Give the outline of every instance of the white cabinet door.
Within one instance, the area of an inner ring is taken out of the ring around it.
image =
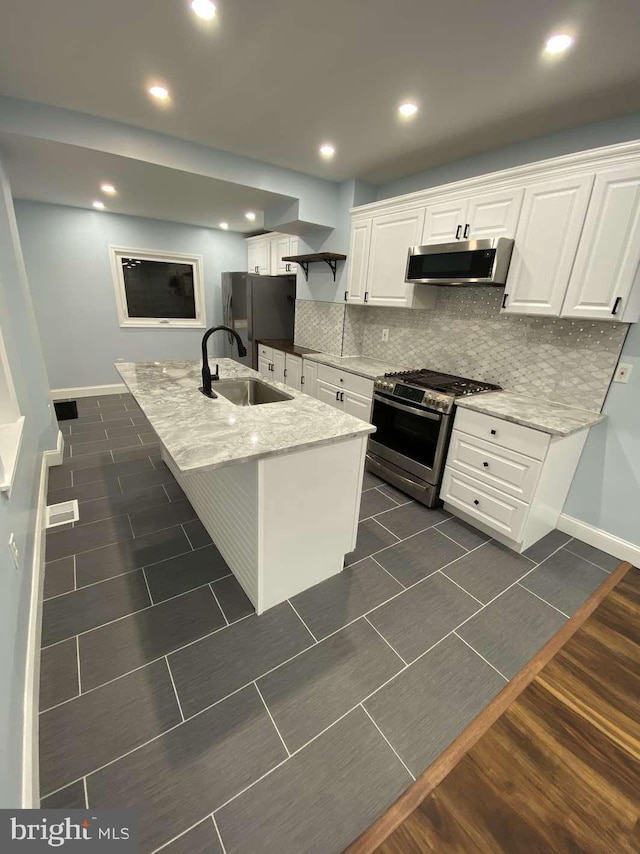
[[[352,223],[348,261],[348,273],[346,297],[347,302],[356,303],[363,303],[366,286],[371,241],[372,219]]]
[[[364,301],[372,305],[396,307],[410,307],[413,303],[413,291],[415,286],[405,283],[406,270],[409,247],[417,245],[422,235],[425,213],[423,209],[400,212],[375,217],[372,222],[371,243]]]
[[[290,240],[288,236],[280,235],[270,240],[270,267],[271,275],[286,275],[289,271],[289,263],[282,260],[282,257],[290,255]]]
[[[289,237],[289,248],[288,255],[295,255],[299,254],[299,237]],[[298,269],[298,264],[294,262],[286,262],[286,274],[296,274]]]
[[[270,275],[271,265],[271,241],[269,237],[247,243],[248,259],[247,269],[249,273],[261,275]]]
[[[340,399],[340,389],[323,380],[317,380],[317,398],[322,401],[338,409],[343,410],[343,404]]]
[[[611,320],[637,321],[640,305],[630,306],[628,301],[640,261],[640,163],[600,172],[596,177],[594,188],[562,311],[562,316]]]
[[[341,396],[344,398],[343,403],[344,412],[359,418],[365,421],[369,422],[372,402],[371,399],[353,392],[345,389]]]
[[[303,364],[302,389],[305,393],[313,397],[318,397],[317,382],[317,363],[307,359],[303,359]]]
[[[272,360],[273,369],[271,373],[272,379],[278,382],[285,383],[285,376],[286,360],[284,352],[274,349],[273,354],[273,362]]]
[[[270,367],[272,363],[270,358],[260,355],[258,359],[258,372],[266,378],[269,379],[272,377],[272,373]]]
[[[468,199],[464,198],[430,205],[426,208],[424,224],[421,236],[420,245],[426,245],[451,242],[462,239],[464,225],[467,221]]]
[[[514,249],[505,289],[503,311],[509,313],[558,316],[561,310],[582,230],[594,176],[590,174],[567,177],[531,185],[525,191],[522,213],[516,231]]]
[[[289,386],[300,391],[302,390],[301,382],[302,372],[302,358],[291,354],[286,354],[285,367],[286,372],[285,383]]]
[[[524,191],[523,187],[475,196],[469,199],[467,214],[462,234],[463,239],[479,239],[499,237],[514,238],[522,206]]]

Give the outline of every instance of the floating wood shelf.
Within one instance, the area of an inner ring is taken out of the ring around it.
[[[283,257],[283,261],[295,262],[301,266],[304,272],[306,281],[308,281],[309,264],[322,261],[328,264],[333,274],[334,282],[336,277],[337,262],[346,260],[347,256],[340,253],[324,252]]]

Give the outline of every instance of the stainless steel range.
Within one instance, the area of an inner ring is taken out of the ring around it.
[[[367,455],[367,469],[429,507],[439,505],[439,491],[453,423],[455,397],[497,390],[499,386],[424,369],[386,374],[375,381],[371,421],[378,430],[369,440]]]

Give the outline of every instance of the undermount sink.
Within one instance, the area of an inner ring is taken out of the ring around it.
[[[211,390],[224,397],[232,403],[239,406],[252,406],[291,400],[293,397],[259,380],[253,379],[240,379],[236,380],[221,380],[213,382]]]

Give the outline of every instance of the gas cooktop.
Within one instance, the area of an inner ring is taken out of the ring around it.
[[[393,379],[406,384],[430,389],[457,397],[464,395],[494,390],[501,390],[500,386],[425,369],[411,370],[384,374],[385,378]]]

